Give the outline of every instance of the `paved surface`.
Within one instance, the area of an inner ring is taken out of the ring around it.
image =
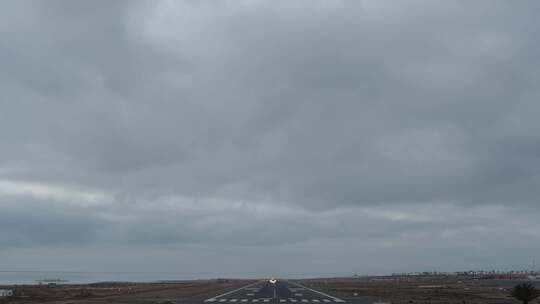
[[[327,294],[314,290],[290,281],[282,280],[278,280],[274,285],[267,280],[248,285],[243,287],[205,300],[206,304],[220,304],[228,303],[245,304],[258,303],[262,304],[269,303],[293,303],[300,304],[309,303],[313,304],[338,303],[343,303],[345,301]]]

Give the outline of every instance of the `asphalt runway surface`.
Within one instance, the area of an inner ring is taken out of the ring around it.
[[[234,303],[238,304],[257,303],[294,303],[298,304],[309,303],[317,303],[321,304],[330,303],[344,303],[345,301],[327,294],[309,288],[287,280],[277,280],[274,285],[270,281],[267,280],[254,283],[243,287],[205,300],[206,304],[215,304]]]

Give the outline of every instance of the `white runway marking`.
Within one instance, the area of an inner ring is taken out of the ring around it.
[[[260,300],[258,299],[253,299],[252,302],[258,302]]]
[[[304,295],[300,293],[295,293],[295,296],[300,296],[300,297]]]
[[[237,299],[231,299],[230,302],[237,302]]]
[[[323,299],[324,302],[329,302],[331,301],[327,299]]]
[[[258,281],[253,283],[228,292],[227,292],[209,299],[208,299],[203,302],[213,302],[217,300],[217,299],[229,294],[239,291],[243,289],[248,288],[255,285],[260,283],[260,281]]]
[[[280,299],[280,302],[286,302],[286,300],[284,299]]]
[[[263,299],[263,302],[269,302],[271,300],[269,299]]]
[[[288,299],[292,302],[297,302],[297,300],[292,298],[290,298]]]
[[[249,293],[245,295],[249,296],[253,296],[256,294],[252,293]]]
[[[220,299],[219,302],[225,302],[228,300],[226,299]]]
[[[304,288],[307,290],[314,292],[329,298],[333,300],[335,302],[337,302],[342,303],[346,301],[340,299],[333,296],[331,296],[322,292],[312,289],[294,282],[288,282],[299,287]]]

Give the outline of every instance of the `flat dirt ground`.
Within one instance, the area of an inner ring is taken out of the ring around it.
[[[73,304],[101,304],[106,303],[123,304],[127,303],[140,304],[198,303],[202,303],[208,297],[249,284],[254,281],[244,280],[200,280],[194,281],[163,283],[103,283],[83,285],[68,285],[46,286],[33,285],[17,286],[0,286],[0,289],[13,289],[15,294],[12,298],[0,300],[0,303],[15,303],[19,304],[28,303]]]
[[[486,280],[467,277],[449,276],[424,276],[422,277],[381,277],[359,278],[308,279],[296,281],[306,286],[340,298],[352,304],[372,304],[378,302],[398,304],[519,304],[509,296],[507,291],[517,284],[523,282],[519,280]],[[0,300],[0,304],[9,303],[100,304],[108,303],[115,304],[168,304],[173,303],[202,304],[205,299],[249,284],[255,281],[245,280],[200,280],[164,283],[105,283],[82,285],[39,286],[35,285],[21,286],[0,286],[0,289],[13,289],[15,294],[12,298]]]
[[[386,302],[396,304],[501,304],[520,303],[509,297],[509,290],[515,285],[525,281],[515,280],[492,280],[476,279],[468,277],[450,276],[434,276],[412,277],[396,277],[374,278],[320,279],[302,280],[303,284],[314,289],[320,290],[354,303],[363,303]]]

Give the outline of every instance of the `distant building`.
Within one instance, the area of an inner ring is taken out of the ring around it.
[[[63,280],[58,278],[44,278],[46,279],[36,280],[37,281],[39,285],[56,285],[68,282],[67,280]]]
[[[4,289],[0,289],[0,297],[8,297],[13,296],[13,292],[12,290]]]

